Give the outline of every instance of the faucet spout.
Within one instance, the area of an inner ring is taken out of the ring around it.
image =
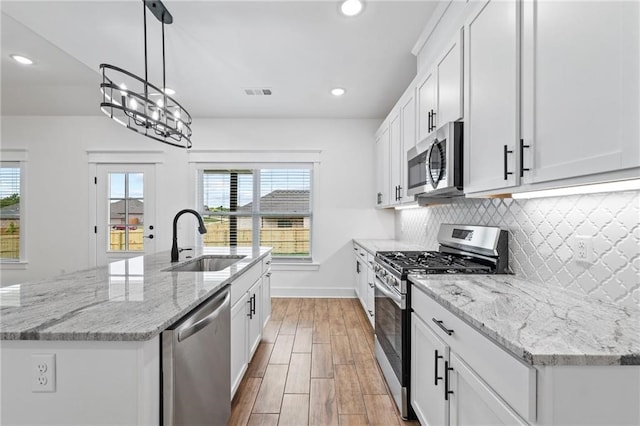
[[[173,233],[172,237],[171,262],[178,262],[179,258],[179,252],[177,240],[177,225],[179,217],[186,213],[193,214],[197,219],[199,223],[198,230],[200,234],[205,234],[207,231],[203,219],[200,214],[196,211],[191,209],[183,209],[176,214],[173,221],[173,227],[172,229]]]

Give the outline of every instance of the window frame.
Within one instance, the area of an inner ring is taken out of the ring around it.
[[[0,161],[0,167],[14,167],[19,168],[20,184],[19,191],[20,189],[19,213],[20,217],[19,246],[20,244],[18,259],[0,258],[0,266],[4,269],[25,269],[28,263],[27,258],[27,217],[26,213],[27,209],[27,154],[27,150],[12,149],[0,151],[1,160]]]
[[[256,198],[260,199],[260,170],[269,169],[305,169],[310,170],[310,196],[309,215],[298,215],[309,218],[309,254],[303,257],[295,256],[286,256],[272,255],[273,263],[288,264],[298,264],[302,265],[313,264],[315,224],[314,213],[316,202],[317,162],[292,162],[280,161],[282,162],[256,163],[252,162],[232,163],[209,162],[205,163],[199,163],[195,166],[196,184],[196,210],[201,213],[204,205],[204,193],[203,176],[206,170],[251,170],[254,177],[253,202],[256,206]],[[252,247],[260,247],[260,223],[262,218],[273,216],[268,213],[253,210],[250,214],[252,221],[253,242]],[[201,235],[195,234],[199,245],[203,245],[203,239]],[[250,216],[246,213],[241,216]]]

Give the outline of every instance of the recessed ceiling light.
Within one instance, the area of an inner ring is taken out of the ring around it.
[[[9,56],[17,62],[24,65],[31,65],[34,63],[31,59],[21,55],[13,54]]]
[[[331,94],[337,97],[344,95],[346,92],[346,90],[342,88],[335,88],[331,90]]]
[[[346,16],[356,16],[361,12],[363,8],[363,4],[361,0],[345,0],[340,7],[341,12]]]
[[[163,89],[163,90],[165,94],[171,96],[175,95],[175,90],[167,87]]]

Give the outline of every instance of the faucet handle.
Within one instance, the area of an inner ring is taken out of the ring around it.
[[[180,253],[184,251],[190,251],[194,249],[192,248],[179,248],[178,252]]]

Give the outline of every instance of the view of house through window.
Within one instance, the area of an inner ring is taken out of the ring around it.
[[[2,162],[0,168],[0,260],[16,261],[20,259],[20,247],[21,249],[20,232],[21,215],[20,206],[21,189],[20,176],[20,166],[18,162]]]
[[[274,257],[283,257],[309,259],[311,255],[311,169],[253,169],[249,170],[204,170],[202,176],[202,214],[208,231],[203,236],[204,246],[272,246]]]
[[[119,172],[110,172],[109,177],[109,221],[107,225],[109,232],[108,251],[142,251],[144,247],[143,230],[144,220],[143,173]]]

